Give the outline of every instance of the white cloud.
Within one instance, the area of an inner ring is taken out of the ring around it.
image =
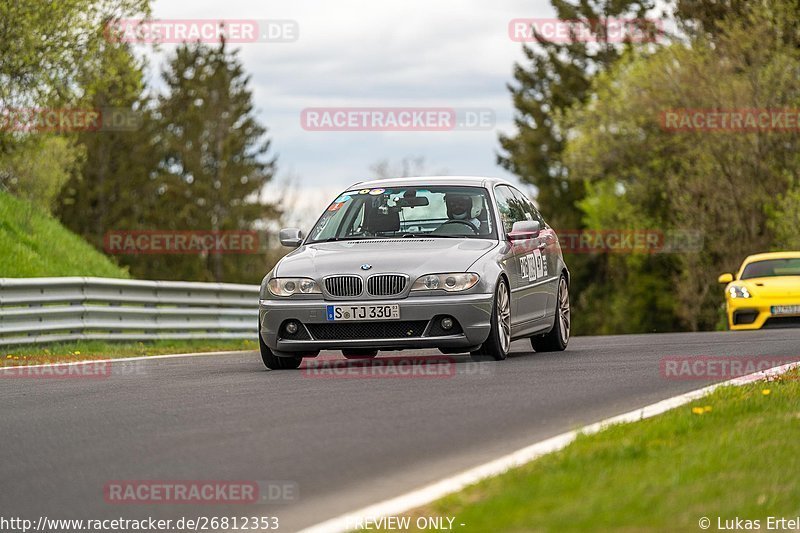
[[[173,0],[157,0],[154,5],[155,18],[295,19],[300,26],[299,39],[291,43],[257,43],[240,45],[243,62],[251,77],[256,107],[279,156],[279,169],[299,176],[301,186],[313,189],[340,189],[357,180],[368,177],[370,165],[381,159],[396,161],[408,156],[423,156],[430,168],[446,168],[453,174],[510,176],[495,164],[498,130],[512,132],[513,107],[506,85],[511,79],[514,62],[523,60],[521,45],[510,40],[507,31],[509,19],[553,16],[548,0],[496,0],[488,3],[482,0],[347,0],[343,1],[273,0],[267,2],[202,0],[179,3]],[[438,107],[488,107],[496,112],[497,127],[490,131],[436,132],[314,132],[302,130],[299,113],[306,107],[330,107],[334,106]]]

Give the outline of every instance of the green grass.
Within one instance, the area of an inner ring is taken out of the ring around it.
[[[183,353],[243,350],[258,350],[258,345],[256,340],[163,340],[143,342],[124,342],[82,341],[45,346],[39,345],[31,345],[11,347],[0,347],[0,366],[13,366],[17,365],[113,358]]]
[[[127,271],[116,264],[77,235],[69,231],[51,216],[31,206],[27,202],[0,191],[0,265],[0,277],[47,277],[70,276],[93,276],[117,278],[129,278]]]
[[[547,456],[409,513],[412,517],[427,516],[455,516],[455,530],[487,532],[558,531],[697,531],[700,517],[709,517],[712,531],[717,530],[717,519],[760,519],[765,531],[767,516],[795,518],[800,514],[800,383],[800,373],[795,372],[772,382],[721,388],[703,399],[642,422],[614,426],[595,435],[582,436],[562,451]]]

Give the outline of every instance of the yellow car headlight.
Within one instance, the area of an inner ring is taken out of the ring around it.
[[[743,298],[751,298],[751,294],[746,287],[735,285],[731,285],[728,289],[729,294],[732,299]]]

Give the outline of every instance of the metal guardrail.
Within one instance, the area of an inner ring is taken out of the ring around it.
[[[256,328],[259,286],[254,285],[215,283],[154,281],[142,281],[89,277],[63,277],[59,278],[0,278],[0,346],[80,340],[111,340],[204,339],[257,338]]]

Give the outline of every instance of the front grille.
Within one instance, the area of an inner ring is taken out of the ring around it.
[[[793,328],[800,327],[800,317],[792,316],[780,316],[776,317],[771,317],[767,319],[763,327],[766,329],[775,328]]]
[[[392,339],[421,337],[427,324],[426,320],[420,321],[360,322],[344,323],[311,323],[307,324],[312,336],[318,340],[343,340],[366,339]]]
[[[361,295],[363,291],[363,281],[360,276],[350,275],[344,276],[333,276],[325,279],[324,281],[326,290],[331,295],[337,297],[353,297]]]
[[[405,288],[407,279],[404,275],[386,274],[371,276],[367,281],[367,290],[370,295],[379,296],[391,296],[401,294]]]

